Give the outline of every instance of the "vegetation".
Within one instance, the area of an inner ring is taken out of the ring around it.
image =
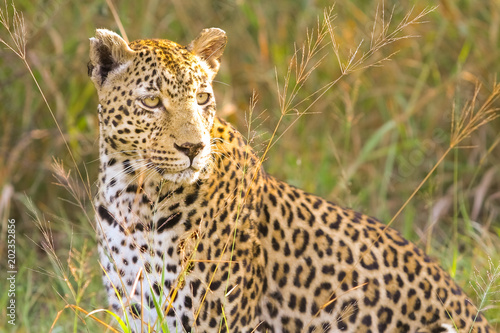
[[[236,125],[261,155],[268,172],[299,187],[388,222],[439,261],[483,310],[493,325],[500,329],[500,126],[496,98],[500,91],[496,82],[500,69],[500,4],[494,0],[442,0],[436,9],[427,13],[434,1],[417,0],[402,4],[397,1],[339,1],[330,11],[330,1],[248,1],[230,0],[216,1],[152,0],[79,3],[65,0],[15,0],[15,8],[24,15],[25,34],[14,29],[13,8],[9,3],[2,10],[0,73],[0,123],[0,223],[1,245],[7,238],[7,219],[16,219],[17,270],[16,293],[17,315],[15,328],[5,322],[8,294],[0,293],[0,331],[33,332],[94,332],[104,329],[99,319],[119,330],[111,315],[99,310],[106,304],[96,250],[91,200],[98,169],[97,95],[87,75],[88,41],[98,26],[120,31],[120,21],[129,40],[157,37],[188,44],[204,27],[218,26],[228,33],[228,43],[215,87],[219,114]],[[1,246],[2,282],[6,269],[6,248]],[[330,23],[323,26],[325,10]]]

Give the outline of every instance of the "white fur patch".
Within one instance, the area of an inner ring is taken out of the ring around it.
[[[446,333],[459,333],[456,330],[452,325],[448,324],[443,324],[440,326],[446,329]]]

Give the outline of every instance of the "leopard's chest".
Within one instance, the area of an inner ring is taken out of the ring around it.
[[[193,279],[190,275],[192,268],[190,263],[192,259],[198,237],[197,232],[186,230],[186,226],[193,225],[193,216],[189,216],[190,210],[174,202],[182,200],[155,189],[141,189],[134,186],[129,188],[105,190],[99,193],[95,202],[97,214],[97,228],[98,232],[100,260],[105,272],[103,279],[111,299],[113,294],[118,292],[125,304],[125,309],[131,309],[141,303],[143,307],[142,316],[146,321],[153,322],[157,319],[154,314],[158,308],[167,315],[166,322],[172,325],[177,323],[175,316],[186,317],[185,322],[192,322],[193,307],[199,297],[193,297],[193,292],[190,286]],[[122,308],[121,303],[117,306],[111,305],[115,308]]]

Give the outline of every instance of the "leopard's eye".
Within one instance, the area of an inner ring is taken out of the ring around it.
[[[142,98],[141,101],[144,106],[148,108],[155,108],[159,106],[160,102],[160,98],[155,96],[147,96],[149,97]]]
[[[207,104],[210,99],[210,94],[208,93],[198,93],[196,96],[197,101],[198,105],[203,105]]]

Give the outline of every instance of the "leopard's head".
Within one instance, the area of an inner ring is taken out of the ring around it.
[[[209,163],[211,156],[211,139],[210,134],[215,114],[215,103],[212,82],[219,69],[220,61],[226,42],[225,32],[216,28],[204,29],[198,37],[185,47],[168,40],[155,39],[149,40],[138,40],[128,44],[116,33],[103,29],[97,29],[95,37],[90,39],[90,51],[89,74],[97,90],[99,98],[99,114],[101,145],[101,158],[127,160],[132,171],[146,170],[146,175],[178,183],[192,183],[198,179]]]

